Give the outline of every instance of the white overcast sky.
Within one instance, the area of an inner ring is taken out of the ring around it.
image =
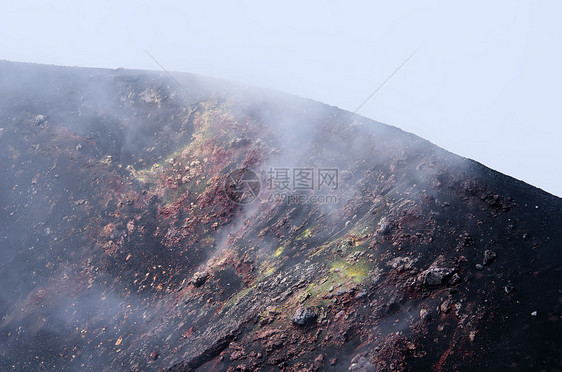
[[[562,197],[562,93],[562,1],[351,1],[131,1],[61,1],[0,0],[0,59],[63,65],[160,69],[144,51],[149,51],[169,70],[197,73],[279,90],[353,110],[413,52],[419,50],[404,67],[360,110],[360,114],[414,133],[444,148],[556,194]]]

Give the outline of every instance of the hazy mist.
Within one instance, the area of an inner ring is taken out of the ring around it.
[[[397,4],[378,2],[288,2],[269,4],[254,1],[228,2],[186,2],[172,1],[161,4],[144,1],[101,2],[29,1],[0,1],[0,59],[66,65],[160,69],[144,50],[151,52],[167,69],[214,76],[284,91],[353,110],[414,50],[418,53],[361,109],[360,114],[414,133],[448,150],[470,158],[558,195],[562,195],[561,158],[558,148],[562,135],[558,105],[560,94],[562,54],[557,46],[562,35],[562,27],[557,18],[562,7],[558,2],[483,2],[460,5],[441,1],[409,2]]]

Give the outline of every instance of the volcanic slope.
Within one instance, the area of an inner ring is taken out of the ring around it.
[[[0,370],[275,371],[546,370],[562,370],[561,287],[562,199],[446,151],[410,133],[314,101],[189,74],[175,74],[176,82],[163,72],[56,67],[2,61],[0,65]],[[241,182],[235,169],[254,170],[259,183]]]

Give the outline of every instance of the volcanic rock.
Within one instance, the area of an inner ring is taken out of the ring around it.
[[[515,370],[561,370],[562,326],[560,315],[560,268],[562,264],[562,199],[444,150],[410,133],[310,100],[188,74],[143,71],[70,68],[0,61],[0,247],[0,370],[189,371],[346,370],[414,371]]]
[[[317,316],[317,315],[312,309],[308,308],[300,307],[302,308],[297,309],[293,316],[292,315],[291,321],[296,325],[302,326],[316,322]]]
[[[200,287],[201,286],[207,281],[208,277],[208,273],[206,272],[196,272],[193,276],[191,280],[192,284],[196,287]]]
[[[36,125],[41,125],[45,123],[46,121],[47,120],[45,115],[37,115],[34,119],[35,126]]]
[[[450,286],[451,285],[455,285],[460,283],[461,281],[461,277],[457,274],[459,273],[456,273],[452,275],[449,281]]]
[[[446,277],[450,276],[452,274],[452,270],[447,268],[430,268],[422,274],[425,283],[429,285],[438,285],[442,284]]]
[[[490,250],[486,250],[484,253],[483,260],[483,265],[490,265],[496,258],[496,254],[494,251]]]

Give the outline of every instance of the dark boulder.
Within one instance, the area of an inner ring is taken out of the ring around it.
[[[483,261],[483,265],[489,265],[495,260],[497,255],[496,254],[494,251],[490,250],[486,250],[484,253]]]
[[[302,307],[298,309],[297,310],[291,319],[292,322],[296,325],[303,326],[309,324],[315,323],[317,318],[317,314],[311,309]]]
[[[208,278],[208,274],[205,272],[196,272],[193,276],[191,280],[192,284],[196,287],[200,287],[201,286],[205,283]]]

